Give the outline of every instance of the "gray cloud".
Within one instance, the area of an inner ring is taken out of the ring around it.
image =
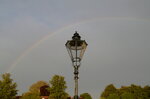
[[[78,30],[81,35],[87,42],[89,44],[84,56],[80,70],[80,76],[79,85],[80,93],[87,92],[91,93],[94,98],[98,98],[101,92],[107,84],[114,83],[118,88],[122,85],[128,85],[133,83],[138,84],[143,86],[149,84],[150,56],[149,49],[150,51],[150,45],[149,47],[150,39],[149,41],[150,33],[149,35],[150,20],[149,5],[150,1],[144,0],[143,1],[137,0],[115,0],[111,1],[105,0],[98,0],[90,1],[92,0],[72,1],[68,0],[52,1],[47,0],[43,1],[39,0],[33,1],[20,1],[15,0],[11,1],[0,1],[0,22],[0,62],[1,60],[0,72],[3,73],[13,64],[22,53],[30,48],[40,40],[47,35],[50,37],[46,39],[38,46],[37,46],[27,53],[16,65],[16,66],[12,72],[13,79],[18,83],[18,87],[21,93],[26,91],[29,86],[33,83],[39,80],[45,80],[47,81],[55,74],[65,75],[68,87],[68,91],[73,97],[73,90],[74,86],[73,77],[73,70],[69,56],[66,50],[64,45],[69,38],[70,40],[75,30]]]

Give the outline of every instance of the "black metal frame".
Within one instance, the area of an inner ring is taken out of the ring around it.
[[[81,37],[80,36],[76,31],[72,38],[72,40],[68,40],[66,44],[66,47],[69,54],[71,58],[72,64],[74,68],[74,74],[75,86],[74,95],[75,93],[74,98],[74,99],[78,99],[78,82],[79,76],[78,78],[79,72],[79,68],[81,64],[82,57],[88,44],[84,41],[86,40],[81,40]],[[75,50],[75,56],[73,56],[73,54],[72,50]],[[78,54],[78,51],[81,51],[79,57],[78,56],[79,52]]]

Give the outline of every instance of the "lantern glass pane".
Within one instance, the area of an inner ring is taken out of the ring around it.
[[[87,46],[86,42],[83,40],[77,41],[71,40],[66,43],[66,47],[68,51],[69,54],[74,66],[80,65],[80,62],[82,58],[84,53]]]

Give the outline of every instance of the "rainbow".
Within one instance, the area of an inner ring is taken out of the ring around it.
[[[133,17],[96,17],[98,18],[94,18],[82,20],[73,24],[71,24],[64,26],[58,30],[54,32],[52,32],[47,35],[43,37],[38,41],[31,46],[29,47],[23,52],[22,53],[9,67],[6,72],[9,73],[10,73],[16,68],[18,63],[21,62],[22,59],[28,55],[31,51],[37,47],[45,41],[50,38],[54,35],[58,33],[60,33],[70,28],[75,27],[78,25],[80,25],[92,22],[99,21],[105,21],[116,20],[120,20],[135,21],[142,21],[149,22],[150,20],[150,19],[145,19]]]

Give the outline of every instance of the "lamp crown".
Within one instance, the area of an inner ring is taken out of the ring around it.
[[[74,40],[80,40],[81,37],[80,36],[77,32],[78,31],[75,31],[74,36],[71,38]]]

